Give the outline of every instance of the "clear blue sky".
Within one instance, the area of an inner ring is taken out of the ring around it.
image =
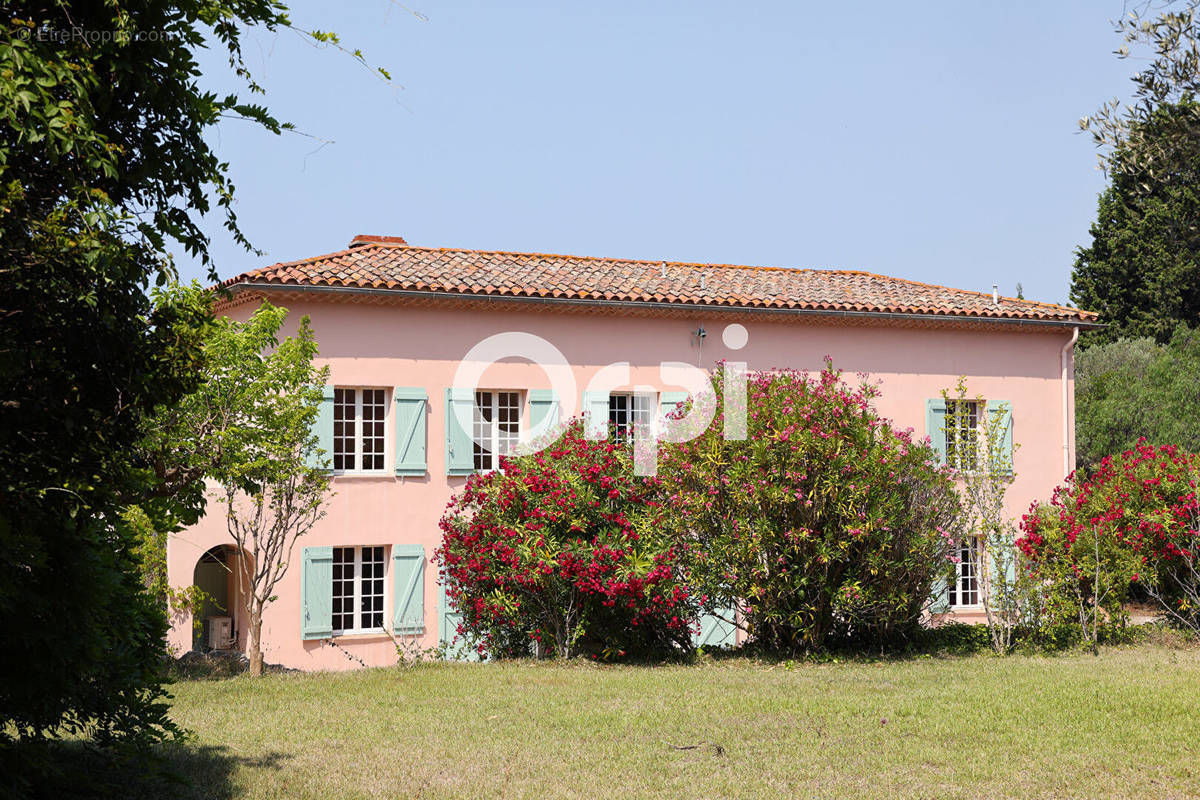
[[[1020,280],[1029,299],[1065,301],[1074,249],[1085,241],[1102,183],[1090,137],[1077,133],[1077,120],[1113,96],[1127,97],[1133,64],[1111,55],[1119,42],[1109,22],[1123,10],[1121,0],[892,3],[699,2],[515,3],[410,0],[425,21],[386,0],[322,3],[296,0],[291,17],[300,26],[334,31],[392,74],[398,90],[333,50],[315,50],[291,32],[251,37],[245,50],[276,114],[331,145],[294,135],[275,137],[240,121],[226,121],[212,139],[238,187],[241,224],[266,258],[240,252],[211,220],[219,275],[342,249],[356,233],[399,235],[419,245],[798,267],[859,269],[939,284],[1011,294]],[[222,91],[235,85],[216,53],[201,57],[209,85]],[[179,254],[181,275],[202,278],[201,266]]]

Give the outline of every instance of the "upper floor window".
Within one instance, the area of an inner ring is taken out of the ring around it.
[[[499,467],[499,456],[513,452],[519,442],[521,402],[520,393],[515,391],[476,391],[473,416],[474,466],[475,470],[490,470]]]
[[[983,412],[983,403],[976,400],[946,400],[946,418],[945,440],[947,464],[953,468],[961,470],[973,470],[978,467],[981,453],[981,436],[984,430],[980,423]]]
[[[611,394],[609,398],[608,421],[618,441],[626,441],[632,438],[636,429],[651,425],[653,418],[653,402],[647,394]]]
[[[386,390],[374,388],[345,388],[339,387],[334,389],[333,470],[339,472],[380,471],[384,470],[385,446],[384,428],[386,411]]]
[[[362,547],[334,547],[332,557],[332,631],[336,634],[377,632],[383,630],[384,618],[384,573],[385,563],[383,546],[366,546]]]
[[[958,560],[955,569],[955,577],[948,588],[948,602],[951,607],[975,606],[980,604],[980,546],[978,537],[971,536],[959,541],[954,552]]]

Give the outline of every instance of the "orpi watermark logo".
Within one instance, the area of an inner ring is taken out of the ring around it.
[[[648,419],[638,420],[633,432],[635,474],[649,476],[657,474],[658,442],[679,443],[694,439],[711,427],[718,405],[711,374],[697,366],[675,360],[658,363],[658,387],[632,383],[631,364],[627,361],[612,362],[597,369],[580,392],[575,369],[553,343],[530,332],[512,331],[491,335],[474,345],[458,364],[452,384],[453,395],[472,399],[471,403],[451,404],[459,429],[470,432],[475,445],[485,446],[475,435],[474,398],[489,367],[509,359],[521,359],[538,367],[548,379],[559,413],[545,415],[526,430],[522,450],[534,453],[553,442],[561,431],[561,424],[584,411],[587,438],[604,439],[609,433],[607,406],[603,409],[603,419],[596,419],[597,410],[580,408],[580,397],[606,397],[620,390],[654,411]],[[747,436],[746,409],[746,362],[723,361],[720,366],[722,381],[723,435],[726,440],[744,440]],[[725,326],[721,337],[727,349],[740,350],[749,342],[746,327],[735,323]],[[658,403],[660,387],[682,388],[690,400],[681,410]]]

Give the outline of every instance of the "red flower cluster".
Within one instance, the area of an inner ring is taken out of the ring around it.
[[[1049,504],[1035,504],[1023,518],[1018,546],[1029,559],[1029,570],[1041,592],[1044,607],[1050,620],[1074,622],[1099,606],[1107,618],[1119,624],[1124,618],[1124,604],[1134,583],[1158,603],[1169,619],[1200,629],[1200,574],[1197,557],[1200,515],[1196,481],[1200,480],[1200,456],[1169,445],[1154,447],[1142,441],[1132,450],[1104,459],[1090,479],[1075,474],[1066,486],[1058,488]]]
[[[1200,515],[1200,503],[1197,498],[1197,482],[1200,478],[1200,455],[1186,452],[1172,445],[1150,446],[1142,439],[1137,447],[1116,456],[1105,457],[1090,480],[1069,483],[1056,489],[1049,506],[1034,504],[1022,520],[1023,536],[1016,541],[1018,546],[1034,563],[1069,554],[1080,536],[1095,530],[1110,538],[1113,544],[1133,552],[1151,571],[1161,563],[1167,564],[1192,555],[1197,545],[1197,520]],[[1148,570],[1138,570],[1139,577]]]
[[[463,615],[459,633],[476,642],[480,650],[503,656],[527,655],[531,651],[567,656],[589,651],[606,657],[688,646],[693,601],[683,584],[677,549],[659,537],[655,517],[660,509],[651,498],[651,483],[634,476],[628,444],[585,439],[582,424],[576,420],[554,444],[536,454],[503,458],[499,471],[471,476],[463,490],[452,499],[440,523],[445,537],[437,557],[450,601]]]

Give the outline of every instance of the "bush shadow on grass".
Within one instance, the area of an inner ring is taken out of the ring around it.
[[[804,663],[855,662],[869,663],[910,661],[918,659],[968,657],[992,652],[991,638],[985,625],[952,622],[936,627],[919,629],[911,638],[896,641],[884,646],[834,638],[827,640],[819,650],[787,652],[762,647],[752,641],[733,647],[706,649],[696,655],[696,662],[748,661],[769,664],[791,665]]]
[[[971,656],[993,651],[987,626],[949,623],[936,628],[921,628],[910,638],[883,645],[831,638],[826,641],[820,649],[789,652],[763,647],[752,640],[733,647],[706,648],[696,654],[694,662],[750,661],[771,664],[790,664],[803,663],[903,661],[933,657],[958,657]]]
[[[578,666],[630,666],[647,668],[728,663],[794,664],[799,663],[905,661],[932,657],[937,658],[966,657],[993,652],[991,638],[986,625],[952,622],[935,627],[921,629],[910,639],[895,642],[888,646],[868,645],[851,640],[829,639],[820,650],[787,653],[763,647],[751,641],[732,646],[709,646],[686,652],[631,655],[609,660],[584,652],[570,660]],[[1066,647],[1040,645],[1037,649],[1047,652]],[[527,661],[533,664],[537,659],[500,659],[500,661]],[[558,660],[546,659],[561,664]]]
[[[492,663],[570,665],[582,668],[616,666],[649,668],[696,665],[761,663],[786,665],[849,662],[871,663],[964,658],[994,654],[991,635],[986,624],[951,621],[935,626],[921,628],[909,638],[884,647],[847,640],[831,639],[818,651],[786,653],[760,647],[752,641],[733,646],[710,646],[687,652],[631,655],[609,660],[592,653],[582,653],[565,662],[555,658],[538,659],[531,657],[490,659]],[[1102,628],[1099,645],[1106,648],[1152,645],[1176,649],[1200,648],[1200,639],[1160,622]],[[1082,652],[1085,648],[1078,625],[1066,624],[1048,628],[1018,628],[1010,654],[1053,656]],[[440,662],[425,662],[422,666]]]
[[[889,647],[868,646],[852,641],[830,640],[821,651],[791,654],[759,649],[752,642],[736,648],[712,651],[704,655],[713,659],[750,659],[767,663],[820,663],[832,661],[865,662],[893,662],[935,658],[962,658],[993,654],[994,650],[988,627],[980,623],[948,622],[937,626],[920,628],[910,639],[898,642]],[[1034,629],[1022,627],[1017,628],[1011,654],[1050,656],[1078,653],[1087,649],[1078,625],[1062,625]],[[1194,637],[1161,623],[1101,628],[1099,646],[1109,648],[1150,644],[1179,649],[1200,645]]]
[[[168,798],[229,800],[235,796],[234,775],[239,767],[280,770],[292,756],[286,753],[272,752],[260,757],[240,756],[224,746],[200,745],[188,740],[165,743],[149,749],[101,749],[81,740],[53,740],[49,741],[27,741],[0,746],[0,797],[16,800],[86,800],[117,797],[127,800]]]
[[[168,677],[173,681],[225,680],[247,672],[249,663],[245,655],[239,652],[213,652],[205,653],[191,651],[176,659],[169,659],[166,666]],[[300,670],[286,668],[280,665],[264,664],[264,674],[275,674],[296,673]]]

